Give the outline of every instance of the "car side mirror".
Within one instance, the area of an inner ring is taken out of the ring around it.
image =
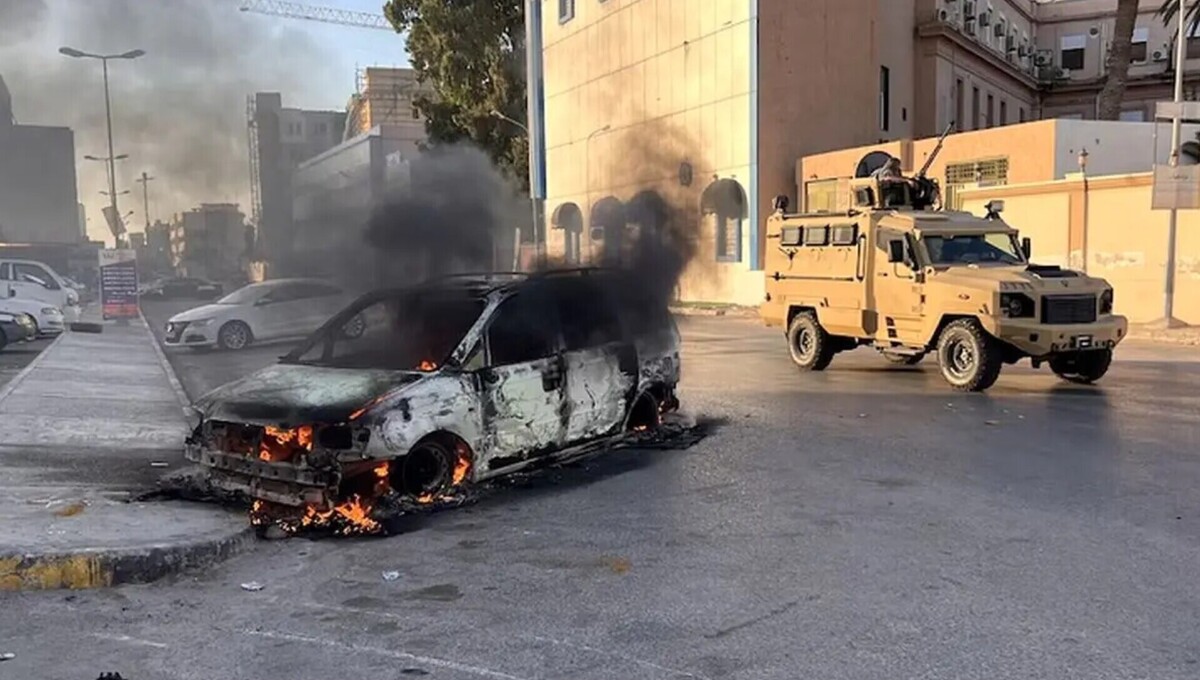
[[[905,262],[904,249],[904,243],[899,240],[893,240],[888,243],[888,262],[897,264]]]
[[[1023,237],[1021,243],[1021,249],[1027,261],[1031,258],[1032,248],[1031,241],[1030,237]]]

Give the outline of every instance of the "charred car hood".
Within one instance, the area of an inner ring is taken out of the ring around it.
[[[303,424],[342,422],[375,399],[397,388],[414,383],[424,378],[425,374],[380,370],[359,370],[326,368],[289,364],[276,364],[214,390],[197,401],[193,406],[206,419],[291,427]]]

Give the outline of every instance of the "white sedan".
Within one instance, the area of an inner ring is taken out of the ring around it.
[[[46,337],[60,335],[65,329],[65,322],[64,313],[62,309],[48,302],[16,297],[0,298],[0,311],[12,314],[27,314],[33,318],[37,326],[37,337]]]
[[[165,327],[165,344],[169,346],[210,347],[233,350],[241,349],[254,342],[306,337],[348,304],[354,297],[345,289],[325,281],[313,279],[278,279],[245,286],[211,304],[202,305],[171,317]]]

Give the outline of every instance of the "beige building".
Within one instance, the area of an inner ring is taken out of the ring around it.
[[[385,125],[397,138],[402,137],[407,141],[405,155],[411,158],[416,155],[419,146],[427,137],[424,118],[418,110],[414,102],[417,96],[429,90],[418,82],[416,72],[410,68],[367,67],[356,72],[356,92],[348,101],[345,128],[342,138],[343,142],[365,134],[374,128]]]
[[[776,195],[804,198],[804,180],[797,176],[797,159],[826,151],[937,135],[953,120],[959,130],[979,130],[1050,117],[1093,117],[1117,0],[566,0],[549,0],[542,3],[547,250],[571,261],[597,261],[619,252],[622,234],[646,227],[655,211],[641,209],[660,198],[676,208],[671,219],[687,222],[697,235],[697,252],[677,291],[683,300],[757,303],[762,297],[762,221]],[[1169,32],[1153,14],[1159,0],[1142,0],[1126,118],[1149,117],[1150,102],[1168,96],[1171,75]]]

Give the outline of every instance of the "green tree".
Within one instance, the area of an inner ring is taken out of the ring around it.
[[[1098,118],[1102,120],[1118,120],[1126,88],[1132,53],[1132,40],[1138,12],[1139,0],[1118,0],[1114,32],[1107,57],[1107,75],[1105,84],[1098,96]]]
[[[1156,15],[1162,18],[1164,25],[1169,26],[1175,25],[1176,19],[1180,5],[1179,0],[1164,0]],[[1200,1],[1192,0],[1187,8],[1185,16],[1185,21],[1187,25],[1189,35],[1196,31],[1198,26],[1200,26]],[[1173,31],[1172,35],[1176,35]]]
[[[469,140],[482,148],[498,166],[528,191],[528,140],[525,130],[494,115],[494,110],[525,124],[526,100],[524,26],[524,2],[520,0],[388,0],[382,9],[397,31],[405,34],[410,61],[421,82],[431,87],[432,95],[420,95],[414,103],[424,117],[432,145]]]

